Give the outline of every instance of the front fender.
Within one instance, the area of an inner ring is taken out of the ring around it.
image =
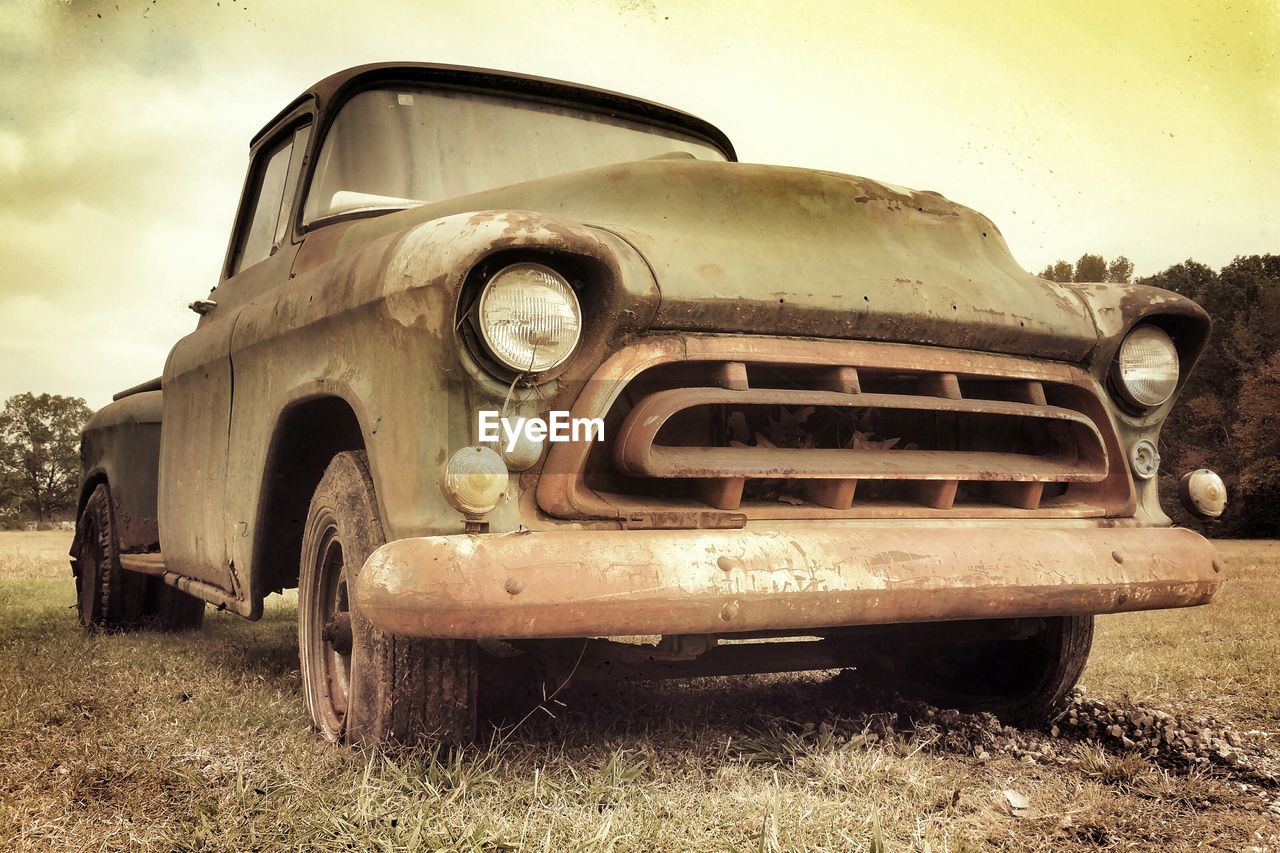
[[[1209,339],[1211,324],[1208,314],[1194,301],[1171,291],[1139,284],[1107,284],[1071,284],[1084,301],[1093,316],[1099,332],[1099,344],[1089,358],[1089,368],[1103,387],[1110,388],[1109,370],[1124,336],[1135,326],[1143,322],[1154,323],[1169,334],[1178,350],[1181,367],[1179,382],[1175,392],[1165,404],[1145,413],[1130,412],[1118,405],[1107,406],[1127,453],[1142,438],[1158,444],[1160,431]],[[1139,517],[1149,524],[1164,526],[1172,523],[1161,507],[1158,494],[1158,477],[1147,480],[1135,478]]]
[[[1153,322],[1169,333],[1178,349],[1182,367],[1179,392],[1207,344],[1212,324],[1207,312],[1192,300],[1174,292],[1141,284],[1070,284],[1082,298],[1093,316],[1099,335],[1099,344],[1090,357],[1091,371],[1102,381],[1106,381],[1108,371],[1123,338],[1138,322]]]
[[[501,254],[538,255],[553,265],[567,259],[585,262],[593,271],[584,305],[597,308],[568,371],[536,391],[540,403],[568,391],[576,375],[587,376],[616,340],[647,323],[656,309],[657,291],[652,275],[634,250],[613,234],[562,219],[515,211],[492,211],[456,215],[417,225],[321,263],[299,252],[300,274],[242,308],[231,343],[235,386],[227,486],[229,555],[258,598],[260,568],[252,565],[260,540],[273,532],[257,528],[269,479],[268,453],[283,412],[292,402],[337,394],[358,415],[387,539],[461,532],[464,518],[445,503],[436,484],[437,470],[451,451],[475,441],[475,410],[500,407],[511,388],[483,371],[461,344],[455,322],[458,300],[478,265]],[[488,518],[496,530],[518,525],[515,476],[510,499]]]

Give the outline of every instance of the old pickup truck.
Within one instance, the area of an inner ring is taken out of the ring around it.
[[[304,92],[251,141],[249,170],[217,287],[193,306],[199,325],[172,348],[161,378],[123,391],[86,426],[74,565],[81,622],[89,629],[197,627],[207,604],[256,620],[268,594],[297,587],[302,691],[317,730],[348,744],[467,739],[475,733],[477,681],[525,659],[545,678],[655,678],[866,666],[935,701],[1024,721],[1045,717],[1077,680],[1090,648],[1095,614],[1206,604],[1223,580],[1215,549],[1196,532],[1172,527],[1157,498],[1158,431],[1210,332],[1206,312],[1179,295],[1141,285],[1051,283],[1020,269],[992,221],[941,196],[832,172],[739,163],[728,137],[709,123],[665,106],[588,87],[495,71],[428,64],[375,64],[337,73]],[[1220,481],[1202,471],[1192,491],[1205,515],[1221,510]]]

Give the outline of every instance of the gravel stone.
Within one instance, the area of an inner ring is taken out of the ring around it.
[[[1019,729],[1004,725],[993,715],[938,708],[869,687],[855,679],[850,686],[857,691],[860,703],[870,702],[877,710],[849,719],[866,745],[881,740],[891,743],[905,733],[917,735],[931,751],[946,751],[986,763],[1002,757],[1026,763],[1079,768],[1081,761],[1072,752],[1080,743],[1118,753],[1138,751],[1155,764],[1177,772],[1202,768],[1248,786],[1250,800],[1260,809],[1280,810],[1280,757],[1266,747],[1266,732],[1239,731],[1213,717],[1182,716],[1128,702],[1119,702],[1090,697],[1078,686],[1057,715],[1042,729]]]

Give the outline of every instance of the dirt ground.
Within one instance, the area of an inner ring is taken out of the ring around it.
[[[273,597],[258,624],[213,612],[199,634],[86,636],[76,626],[73,585],[65,557],[69,533],[0,533],[0,849],[336,849],[578,850],[1003,849],[1280,849],[1280,790],[1256,771],[1280,751],[1280,543],[1221,542],[1231,581],[1210,607],[1100,618],[1080,715],[1096,700],[1134,720],[1151,708],[1197,722],[1187,730],[1233,738],[1248,761],[1172,762],[1104,735],[1090,743],[1078,730],[1016,732],[927,712],[863,707],[834,673],[631,685],[595,695],[568,694],[525,721],[499,719],[481,744],[459,755],[360,753],[336,748],[313,737],[299,697],[294,596]]]

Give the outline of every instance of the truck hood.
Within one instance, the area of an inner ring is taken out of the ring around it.
[[[1017,266],[997,228],[987,218],[936,193],[914,191],[848,175],[776,166],[661,159],[603,167],[506,187],[359,223],[352,231],[385,232],[466,210],[520,209],[558,215],[613,232],[633,245],[652,267],[662,298],[651,326],[669,330],[748,333],[874,340],[946,346],[1081,362],[1097,343],[1099,333],[1084,303],[1071,287],[1037,278]]]

